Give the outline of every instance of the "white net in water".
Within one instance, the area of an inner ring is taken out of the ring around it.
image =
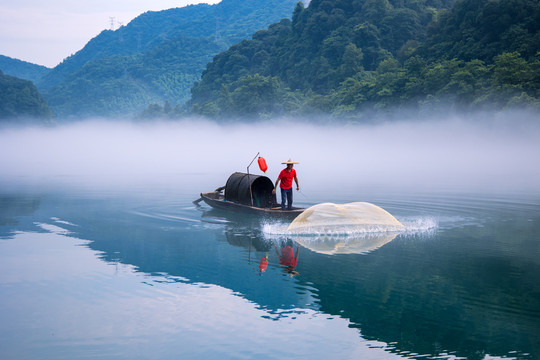
[[[312,206],[301,213],[289,226],[287,230],[289,233],[302,235],[325,234],[345,234],[350,235],[366,233],[377,233],[401,231],[404,230],[404,226],[393,216],[383,209],[373,204],[365,202],[355,202],[344,204],[324,203]]]
[[[301,245],[315,252],[329,255],[340,254],[366,254],[381,247],[394,239],[398,234],[394,232],[390,233],[386,232],[387,233],[366,233],[361,235],[343,236],[293,236],[292,239]]]

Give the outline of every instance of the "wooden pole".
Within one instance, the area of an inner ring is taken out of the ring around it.
[[[253,202],[252,189],[250,178],[249,168],[255,159],[259,156],[260,152],[257,153],[257,154],[250,163],[247,167],[247,172],[249,185],[250,193],[250,200],[251,206],[253,206]]]

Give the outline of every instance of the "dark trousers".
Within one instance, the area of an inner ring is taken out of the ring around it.
[[[293,193],[292,188],[286,189],[281,188],[281,209],[285,211],[285,205],[287,201],[287,205],[288,203],[287,209],[290,210],[292,209],[293,197]]]

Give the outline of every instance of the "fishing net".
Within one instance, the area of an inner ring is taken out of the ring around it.
[[[353,202],[355,203],[342,204],[324,203],[313,206],[302,212],[289,226],[287,232],[294,234],[330,234],[334,235],[339,234],[356,234],[400,231],[405,228],[398,220],[385,210],[373,204],[365,202]]]

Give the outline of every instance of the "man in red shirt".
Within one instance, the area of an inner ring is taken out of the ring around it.
[[[288,161],[281,163],[287,165],[287,167],[281,171],[276,182],[273,194],[275,194],[277,189],[278,184],[281,182],[280,186],[281,194],[281,206],[282,210],[285,210],[285,204],[287,201],[287,209],[290,210],[292,209],[293,198],[292,185],[294,179],[296,186],[297,192],[299,189],[299,185],[297,177],[296,172],[293,168],[293,164],[300,164],[297,162],[295,162],[290,159]]]

